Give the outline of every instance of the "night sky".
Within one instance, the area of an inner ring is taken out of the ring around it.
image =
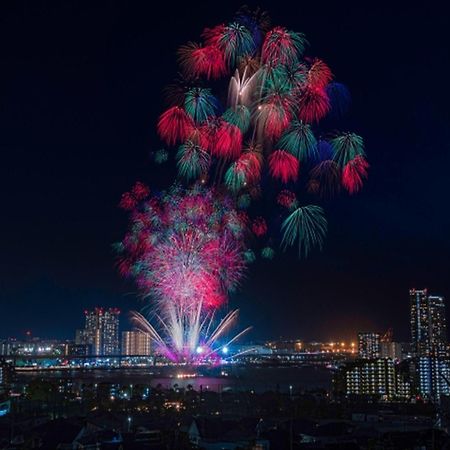
[[[156,135],[155,122],[165,105],[161,90],[176,76],[176,48],[189,40],[197,40],[203,28],[231,19],[240,2],[160,2],[157,7],[148,2],[104,1],[66,2],[32,1],[2,2],[0,9],[0,98],[1,196],[0,337],[21,336],[29,328],[35,336],[70,338],[83,321],[83,309],[95,306],[119,306],[123,312],[123,328],[127,327],[126,311],[142,307],[133,284],[118,277],[111,244],[121,238],[126,229],[126,215],[116,207],[122,193],[138,179],[159,186],[170,179],[150,162],[149,153],[162,147]],[[330,232],[323,252],[299,262],[294,254],[280,255],[273,261],[260,261],[251,267],[239,292],[231,296],[229,305],[241,308],[241,325],[253,325],[252,340],[282,336],[308,339],[351,338],[359,330],[383,330],[393,326],[396,339],[408,340],[408,288],[425,287],[450,299],[450,224],[448,174],[450,165],[448,17],[430,2],[406,9],[377,2],[262,2],[257,3],[270,12],[273,22],[305,33],[311,44],[309,54],[321,57],[331,66],[337,80],[345,83],[352,92],[352,107],[347,127],[365,137],[371,175],[360,196],[341,196],[327,209]]]

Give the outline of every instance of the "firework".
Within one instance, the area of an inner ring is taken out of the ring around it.
[[[332,160],[324,160],[312,169],[310,173],[310,178],[308,182],[308,191],[318,195],[322,198],[331,198],[339,193],[341,185],[341,171],[337,164]]]
[[[357,135],[354,133],[345,133],[332,139],[331,144],[333,148],[334,154],[334,159],[339,167],[343,168],[352,160],[359,156],[364,157],[365,155],[364,150],[364,146],[362,137]]]
[[[249,202],[264,196],[264,188],[268,183],[264,171],[277,181],[290,186],[296,201],[290,201],[285,195],[280,197],[288,210],[301,207],[297,199],[303,198],[299,191],[305,188],[319,199],[332,197],[343,187],[350,194],[360,191],[369,165],[365,162],[362,138],[354,133],[335,134],[326,139],[316,137],[317,133],[323,133],[319,125],[326,116],[341,116],[348,106],[350,94],[344,85],[335,81],[331,69],[322,59],[304,54],[309,44],[304,35],[281,26],[270,28],[267,14],[245,8],[240,10],[232,21],[204,30],[202,34],[203,42],[198,44],[190,43],[180,48],[179,59],[182,70],[193,82],[177,87],[176,104],[161,116],[158,128],[161,137],[165,142],[174,144],[183,141],[177,155],[178,172],[186,181],[209,180],[208,184],[227,189],[233,196],[236,208],[249,208]],[[304,239],[312,239],[306,247],[320,244],[308,231],[318,223],[310,220],[309,229],[303,228]],[[205,82],[212,79],[216,80],[214,87],[218,92],[213,92]],[[284,227],[283,245],[291,242]],[[309,178],[303,182],[296,182],[309,173]],[[226,99],[226,103],[220,105],[219,98]],[[317,229],[317,235],[322,234],[322,229]]]
[[[298,202],[297,201],[295,193],[292,192],[288,190],[283,190],[278,194],[277,199],[278,204],[288,209],[291,209],[296,207]]]
[[[317,151],[317,142],[315,137],[309,124],[304,123],[300,121],[294,121],[290,126],[290,127],[281,138],[278,144],[278,147],[289,152],[297,158],[303,161],[316,157]]]
[[[365,159],[361,155],[357,155],[353,160],[348,161],[344,168],[342,172],[342,183],[345,189],[351,194],[358,192],[361,188],[363,184],[363,179],[367,177],[367,170],[369,165]]]
[[[187,114],[185,110],[177,106],[174,106],[161,115],[158,124],[158,131],[161,138],[169,145],[173,145],[186,139],[193,125],[193,121]]]
[[[195,331],[198,336],[195,352],[185,351],[181,355],[173,349],[167,341],[150,322],[141,313],[134,311],[131,312],[131,321],[136,328],[150,336],[157,347],[159,352],[173,361],[185,361],[197,363],[212,362],[220,362],[218,355],[220,349],[226,348],[246,333],[252,329],[248,327],[232,337],[226,340],[222,344],[218,344],[219,340],[225,337],[229,330],[234,326],[238,316],[239,310],[231,310],[214,328],[214,318],[213,314],[207,314],[201,322],[196,327]],[[170,324],[159,318],[163,329],[170,330]]]
[[[180,48],[178,53],[180,64],[185,74],[190,77],[197,78],[204,76],[208,79],[218,79],[226,73],[226,66],[223,52],[215,45],[202,46],[191,42]]]
[[[162,351],[173,360],[182,361],[213,355],[217,346],[215,342],[235,319],[237,313],[228,313],[218,328],[214,328],[215,317],[226,303],[229,292],[236,288],[247,264],[253,262],[257,255],[269,260],[275,257],[274,245],[278,244],[283,248],[297,246],[299,256],[305,257],[315,248],[322,248],[327,228],[324,210],[320,205],[301,204],[311,194],[319,202],[336,194],[343,188],[350,194],[360,191],[368,169],[362,137],[352,132],[336,133],[335,119],[347,111],[350,99],[347,88],[335,80],[332,71],[322,59],[306,55],[308,43],[304,34],[279,26],[271,27],[266,13],[242,8],[232,21],[203,30],[200,43],[190,42],[180,48],[178,55],[182,78],[168,89],[169,108],[161,114],[157,126],[161,140],[176,151],[175,158],[179,176],[188,186],[184,188],[176,186],[167,192],[151,196],[143,184],[122,196],[120,206],[131,213],[130,230],[117,248],[120,255],[119,272],[136,280],[145,297],[152,298],[152,325],[142,316],[135,315],[135,322],[149,332]],[[272,224],[281,222],[278,218],[262,218],[271,209],[265,205],[270,197],[278,203],[277,211],[284,215],[280,231],[272,230]],[[167,151],[159,151],[153,159],[160,162],[168,159]],[[246,248],[249,241],[259,249]]]
[[[287,183],[289,180],[296,181],[297,179],[299,168],[299,163],[296,157],[283,150],[276,150],[271,154],[269,158],[269,162],[270,172],[273,177],[281,179],[283,183]]]
[[[177,164],[180,175],[188,180],[193,179],[197,179],[202,174],[208,171],[210,163],[210,154],[192,141],[189,140],[182,144],[177,153]]]
[[[282,245],[286,245],[293,246],[297,240],[299,255],[307,255],[313,246],[317,245],[321,248],[323,244],[323,240],[327,230],[327,223],[325,218],[323,209],[315,205],[309,205],[298,208],[287,217],[283,223],[282,227],[285,231],[283,238]]]
[[[262,47],[261,56],[263,63],[268,64],[278,64],[289,65],[296,64],[303,53],[307,44],[306,38],[303,34],[290,31],[282,27],[275,27],[267,33]]]
[[[169,155],[168,151],[165,149],[160,149],[153,154],[153,158],[156,163],[158,164],[162,164],[168,161]]]
[[[176,187],[158,196],[150,197],[148,189],[143,184],[137,184],[127,196],[135,200],[131,214],[131,222],[129,231],[119,247],[121,271],[136,280],[140,290],[153,299],[155,315],[167,334],[166,346],[172,350],[164,353],[176,360],[190,359],[204,339],[204,324],[226,303],[227,293],[237,287],[245,267],[243,242],[244,224],[229,199],[211,190],[198,187],[186,190]],[[126,202],[123,206],[130,211],[130,206]]]
[[[273,259],[275,255],[275,251],[270,247],[264,247],[261,251],[261,256],[266,259],[271,260]]]
[[[341,117],[345,115],[349,108],[351,100],[350,92],[344,84],[335,82],[330,82],[326,87],[326,91],[330,101],[331,109],[331,113],[336,117]]]
[[[252,230],[255,235],[255,236],[260,237],[266,234],[267,232],[267,225],[265,219],[261,217],[257,217],[253,222],[252,226]]]

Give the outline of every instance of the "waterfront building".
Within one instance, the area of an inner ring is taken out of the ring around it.
[[[12,366],[5,361],[0,361],[0,395],[2,395],[7,392],[9,388],[12,381],[14,370]]]
[[[0,356],[7,356],[12,354],[14,350],[16,343],[16,341],[12,339],[8,339],[4,340],[0,340]]]
[[[0,342],[0,355],[6,356],[10,355],[27,356],[61,356],[65,354],[65,342],[53,339],[42,339],[35,337],[25,341],[18,341],[14,339],[10,339]]]
[[[75,343],[71,342],[73,343],[68,343],[66,346],[66,355],[69,356],[86,356],[90,355],[91,351],[91,349],[90,345],[86,344],[79,344]]]
[[[151,339],[149,334],[141,331],[126,331],[122,333],[122,344],[121,349],[122,355],[129,356],[131,355],[148,356],[151,354]]]
[[[290,354],[299,352],[303,351],[304,345],[301,340],[277,340],[273,341],[267,342],[267,347],[274,353],[281,353]]]
[[[85,326],[84,330],[77,330],[76,337],[76,344],[81,345],[87,345],[91,346],[91,351],[93,355],[119,355],[119,319],[120,311],[116,308],[111,308],[107,309],[101,308],[85,311]]]

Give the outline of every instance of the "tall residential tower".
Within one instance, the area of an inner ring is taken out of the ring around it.
[[[410,312],[411,334],[414,350],[417,357],[426,357],[430,356],[437,357],[442,357],[446,356],[447,334],[446,326],[444,297],[429,295],[427,289],[418,290],[416,289],[410,289]]]
[[[119,355],[119,317],[120,311],[116,308],[111,308],[107,309],[101,308],[96,308],[93,310],[85,310],[85,328],[82,330],[77,330],[76,343],[90,345],[92,355]]]
[[[380,334],[373,332],[359,332],[358,335],[358,353],[360,358],[365,359],[377,359],[380,355]]]

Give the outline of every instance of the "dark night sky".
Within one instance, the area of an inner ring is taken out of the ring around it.
[[[176,75],[175,49],[187,40],[197,39],[203,27],[229,20],[241,2],[211,2],[159,3],[158,9],[149,2],[104,1],[82,2],[28,1],[2,2],[0,9],[0,105],[1,189],[0,336],[21,336],[27,328],[39,336],[71,337],[82,321],[82,309],[96,305],[119,306],[124,312],[140,306],[134,287],[117,276],[111,244],[122,236],[126,228],[126,216],[116,207],[120,196],[137,178],[157,185],[163,180],[149,161],[149,152],[160,147],[155,131],[156,118],[163,108],[162,89]],[[309,53],[326,59],[338,79],[349,87],[354,97],[348,127],[364,135],[371,168],[370,178],[360,196],[339,198],[328,210],[330,230],[325,251],[302,263],[290,254],[252,266],[239,293],[231,297],[231,305],[242,307],[241,324],[254,324],[253,339],[283,335],[314,339],[351,336],[360,329],[385,329],[392,325],[397,339],[408,339],[408,287],[426,287],[449,298],[450,213],[448,208],[449,128],[449,72],[447,14],[429,2],[406,9],[377,2],[305,2],[263,1],[258,3],[270,12],[274,23],[305,32],[311,44]]]

